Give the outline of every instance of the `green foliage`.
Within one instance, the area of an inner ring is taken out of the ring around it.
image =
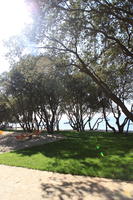
[[[43,49],[48,49],[48,53],[55,56],[61,54],[68,57],[73,66],[77,67],[80,71],[84,72],[88,75],[95,81],[105,94],[107,98],[109,98],[115,102],[119,106],[120,106],[126,116],[132,120],[133,120],[133,115],[128,110],[123,102],[126,99],[131,98],[132,74],[133,74],[132,61],[133,56],[132,52],[133,46],[132,47],[133,41],[132,11],[133,3],[130,1],[105,1],[89,0],[85,1],[81,0],[77,1],[72,1],[62,1],[56,2],[52,1],[48,2],[42,1],[41,4],[40,13],[41,21],[36,19],[36,27],[32,33],[33,39],[37,38],[36,43],[46,41]]]
[[[91,118],[94,113],[98,111],[99,107],[98,95],[98,89],[90,78],[84,74],[83,73],[75,72],[75,73],[67,75],[66,76],[64,83],[65,92],[64,97],[64,111],[67,116],[68,116],[69,122],[71,126],[74,130],[83,131],[85,130],[85,127],[88,122]]]
[[[12,121],[11,118],[11,111],[10,113],[11,110],[9,106],[8,108],[7,102],[0,102],[0,125],[2,125],[3,123],[3,125],[7,123]]]
[[[80,0],[41,1],[39,0],[38,5],[40,8],[39,16],[34,18],[34,25],[32,30],[31,26],[27,31],[26,37],[17,40],[13,36],[13,40],[9,41],[9,48],[12,53],[12,46],[17,48],[13,52],[16,57],[21,58],[19,63],[17,63],[10,74],[9,82],[6,85],[8,89],[6,92],[12,95],[11,104],[17,109],[13,111],[19,113],[18,120],[25,119],[20,122],[28,122],[29,129],[33,129],[33,113],[38,112],[39,117],[43,112],[43,121],[49,130],[53,130],[56,123],[61,115],[62,111],[62,100],[65,95],[65,106],[69,112],[69,119],[73,107],[77,107],[73,110],[72,117],[76,112],[76,121],[81,121],[83,131],[84,127],[83,121],[81,113],[87,113],[87,108],[94,107],[93,103],[97,105],[97,97],[95,91],[95,86],[91,84],[88,87],[86,76],[76,77],[75,72],[84,72],[98,85],[101,98],[111,99],[126,116],[129,119],[133,121],[133,115],[126,107],[124,101],[132,98],[133,92],[132,88],[133,82],[133,67],[132,63],[133,55],[132,51],[133,47],[133,22],[132,24],[133,15],[132,11],[133,5],[132,1],[124,1]],[[24,45],[27,40],[42,48],[36,48],[35,53],[42,56],[34,56],[22,57],[25,53]],[[65,79],[66,75],[75,75],[67,83],[65,88],[60,79]],[[87,88],[89,92],[89,96],[87,96]],[[50,64],[45,61],[51,60]],[[44,56],[44,51],[47,56]],[[40,122],[36,124],[39,126]],[[46,59],[50,57],[52,59]],[[69,72],[67,70],[68,66]]]
[[[53,131],[58,120],[60,113],[60,107],[62,96],[62,86],[59,78],[55,74],[56,69],[50,62],[50,60],[48,64],[48,58],[44,57],[38,57],[28,56],[23,58],[17,63],[13,66],[11,70],[7,76],[3,77],[3,83],[2,87],[6,94],[11,107],[13,111],[13,114],[16,118],[18,122],[24,130],[31,131],[34,129],[39,129],[41,125],[45,128],[50,132]],[[49,71],[44,70],[48,67]]]

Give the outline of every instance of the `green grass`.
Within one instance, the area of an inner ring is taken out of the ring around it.
[[[86,134],[81,134],[75,133],[73,134],[69,132],[64,132],[64,135],[68,135],[68,138],[64,140],[43,145],[23,150],[16,151],[8,153],[0,154],[0,164],[10,165],[14,166],[18,166],[35,169],[50,171],[63,173],[67,173],[81,175],[85,175],[110,178],[126,180],[133,180],[133,136],[118,136],[102,134],[99,135],[95,134],[94,136]]]

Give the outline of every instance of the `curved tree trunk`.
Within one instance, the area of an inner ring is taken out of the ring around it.
[[[98,77],[97,76],[97,75],[91,72],[87,67],[81,59],[82,63],[82,66],[84,66],[80,68],[81,71],[89,75],[94,81],[96,83],[100,86],[103,91],[107,96],[109,98],[119,106],[122,110],[122,111],[127,117],[129,119],[132,121],[133,121],[133,115],[127,108],[123,102],[113,93],[112,92],[108,86]]]

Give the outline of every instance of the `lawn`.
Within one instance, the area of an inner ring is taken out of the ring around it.
[[[133,136],[115,136],[112,134],[94,134],[94,136],[91,134],[80,134],[68,132],[64,132],[65,135],[67,135],[67,139],[61,141],[45,144],[40,146],[34,147],[28,149],[16,151],[8,153],[0,154],[0,164],[12,165],[13,166],[18,166],[35,169],[42,170],[64,173],[76,174],[77,175],[84,175],[111,178],[125,180],[133,180]]]

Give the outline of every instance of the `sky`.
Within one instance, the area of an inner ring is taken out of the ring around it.
[[[2,0],[4,1],[0,1],[0,73],[9,70],[9,64],[6,58],[5,59],[6,49],[3,44],[4,39],[5,40],[8,40],[10,37],[21,34],[21,33],[28,24],[32,24],[33,23],[31,9],[33,8],[29,5],[31,4],[25,4],[27,3],[23,0]]]

